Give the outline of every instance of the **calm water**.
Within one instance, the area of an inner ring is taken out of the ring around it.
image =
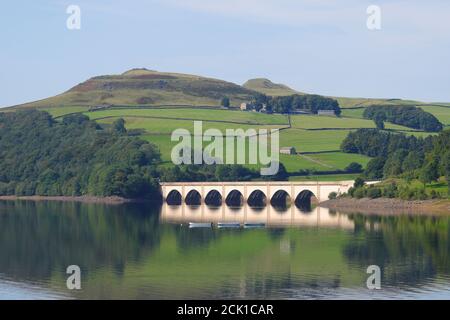
[[[153,207],[149,205],[131,204],[116,206],[93,204],[18,201],[14,202],[0,202],[0,299],[106,299],[207,298],[336,299],[349,298],[353,299],[378,298],[450,299],[450,217],[399,216],[395,217],[363,216],[358,214],[346,215],[317,207],[307,214],[294,207],[286,209],[265,208],[260,210],[198,207]],[[257,229],[225,229],[213,228],[189,229],[188,222],[225,222],[262,222],[266,227]],[[81,290],[72,292],[66,288],[66,268],[70,265],[79,265],[82,271]],[[379,265],[382,271],[381,290],[369,290],[366,286],[366,270],[369,265]]]

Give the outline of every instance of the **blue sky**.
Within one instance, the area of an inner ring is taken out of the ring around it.
[[[0,106],[7,106],[43,98],[60,93],[95,75],[120,73],[135,67],[144,67],[155,70],[190,73],[219,78],[241,84],[250,78],[265,77],[302,91],[327,95],[362,97],[407,98],[425,101],[450,101],[450,1],[442,0],[370,0],[146,0],[76,0],[66,1],[48,0],[34,1],[17,0],[2,4],[0,20],[0,37],[1,41]],[[366,28],[366,8],[372,4],[380,6],[382,14],[381,30],[371,31]],[[81,30],[68,30],[66,8],[71,4],[81,7]]]

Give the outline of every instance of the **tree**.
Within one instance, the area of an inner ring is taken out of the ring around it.
[[[386,129],[385,128],[384,121],[386,121],[386,116],[384,112],[379,112],[375,114],[374,120],[375,124],[377,128],[377,129],[382,130]]]
[[[353,193],[354,197],[358,199],[364,198],[366,194],[365,193],[365,189],[362,187],[355,189],[355,191]]]
[[[450,151],[448,151],[445,155],[444,161],[445,167],[445,173],[448,186],[448,192],[450,196]]]
[[[354,186],[352,187],[357,188],[359,188],[364,186],[365,185],[365,181],[360,177],[357,177],[354,182]]]
[[[403,161],[402,166],[402,171],[407,172],[413,171],[421,167],[422,167],[424,159],[423,158],[423,153],[413,150],[414,151],[410,151]]]
[[[127,131],[125,127],[125,122],[123,118],[120,118],[115,121],[114,121],[112,125],[113,131],[114,131],[120,134],[125,134]]]
[[[380,117],[380,114],[384,114],[384,121],[386,121],[416,129],[432,132],[438,132],[442,130],[443,126],[435,116],[430,113],[425,111],[422,109],[415,106],[397,105],[373,105],[366,108],[363,115],[366,118],[374,120],[376,122],[377,117]]]
[[[397,197],[398,191],[397,185],[394,183],[389,183],[383,190],[383,196],[387,198],[393,198]]]
[[[383,170],[383,177],[385,178],[397,176],[402,173],[402,167],[403,161],[407,155],[407,151],[403,149],[399,149],[389,155],[384,165]]]
[[[225,108],[229,108],[230,106],[230,99],[227,97],[223,97],[221,101],[221,106],[223,106]]]
[[[62,121],[55,121],[48,113],[35,110],[0,113],[0,194],[59,196],[75,196],[79,195],[137,197],[155,198],[158,194],[155,181],[156,175],[152,175],[153,166],[160,162],[159,152],[154,145],[135,137],[130,137],[121,133],[126,132],[123,119],[116,121],[110,131],[104,130],[95,122],[82,115],[65,116]]]
[[[376,187],[370,187],[372,188],[368,188],[367,193],[367,197],[372,198],[370,199],[380,198],[382,195],[381,189],[380,189]]]
[[[76,124],[81,124],[90,120],[89,117],[83,114],[70,114],[72,115],[67,115],[63,117],[63,122],[65,125]]]
[[[383,170],[385,163],[385,159],[382,157],[378,157],[369,161],[364,172],[364,177],[368,179],[381,179],[383,176]]]
[[[351,173],[359,173],[363,171],[363,168],[361,164],[355,162],[351,162],[345,169],[345,171]]]
[[[267,180],[278,181],[284,181],[288,180],[289,176],[289,175],[283,163],[279,162],[279,167],[278,171],[275,175],[269,176],[263,176],[261,177]]]
[[[328,197],[329,200],[332,200],[337,198],[337,193],[335,192],[331,192]]]
[[[289,113],[296,110],[303,110],[308,111],[312,113],[317,114],[319,110],[333,110],[338,117],[341,113],[338,101],[334,99],[318,95],[312,95],[308,94],[302,95],[294,94],[296,95],[275,97],[268,99],[267,103],[267,107],[279,113]]]
[[[425,185],[434,181],[438,179],[439,177],[437,165],[436,161],[432,161],[428,163],[421,169],[419,176],[420,181]]]

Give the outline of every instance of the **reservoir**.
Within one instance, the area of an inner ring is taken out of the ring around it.
[[[450,216],[412,215],[400,214],[393,216],[346,214],[315,206],[305,212],[295,206],[279,207],[268,206],[257,208],[247,206],[232,208],[228,206],[212,207],[203,204],[198,206],[178,206],[131,203],[117,205],[40,201],[0,201],[0,299],[273,299],[450,299]],[[68,290],[66,268],[71,265],[78,265],[81,271],[81,290]],[[372,265],[379,266],[381,271],[381,290],[367,289],[367,268]]]

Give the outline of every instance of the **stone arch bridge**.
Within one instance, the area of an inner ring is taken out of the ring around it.
[[[254,182],[189,182],[161,183],[162,195],[165,201],[175,204],[180,204],[184,203],[188,204],[199,205],[204,203],[209,204],[215,203],[220,204],[224,202],[229,205],[238,204],[237,202],[245,202],[256,201],[265,204],[268,202],[272,203],[277,200],[295,202],[304,200],[310,201],[314,196],[319,203],[327,200],[330,193],[334,192],[341,194],[348,191],[353,184],[353,181],[328,182],[289,182],[285,181],[279,182],[274,181],[264,182]]]

